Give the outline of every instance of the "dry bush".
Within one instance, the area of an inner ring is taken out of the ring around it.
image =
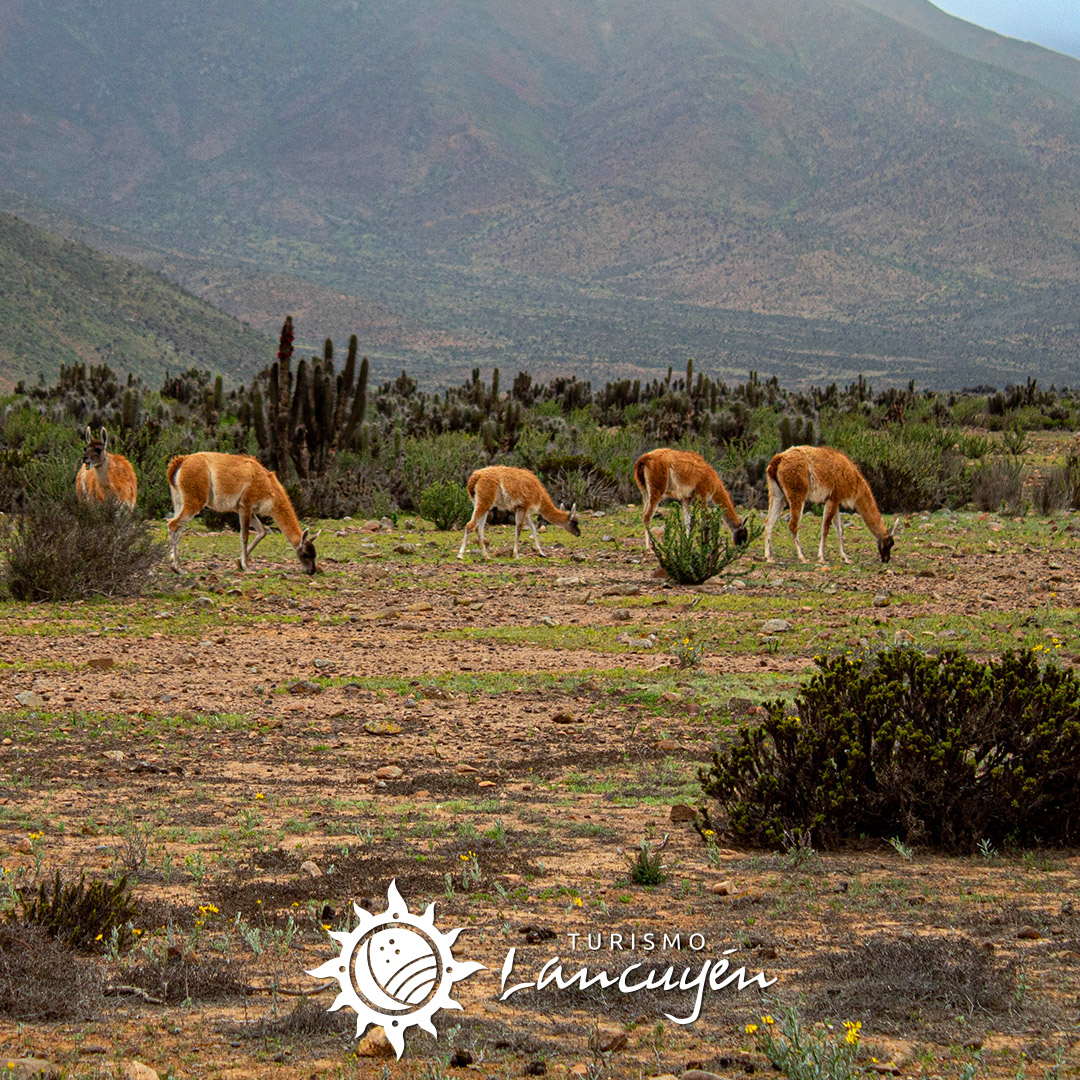
[[[151,523],[112,500],[105,503],[85,503],[78,500],[73,491],[59,498],[36,493],[8,528],[5,583],[13,599],[23,601],[64,600],[137,595],[148,587],[163,555],[163,545],[154,540]]]
[[[87,1020],[95,1015],[102,1002],[103,979],[99,962],[79,955],[69,947],[53,938],[41,927],[19,922],[0,923],[0,1016],[21,1021]]]

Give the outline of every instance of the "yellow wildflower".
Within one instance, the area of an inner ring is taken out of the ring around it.
[[[749,1034],[754,1034],[758,1029],[758,1025],[751,1023],[746,1025],[745,1031]]]

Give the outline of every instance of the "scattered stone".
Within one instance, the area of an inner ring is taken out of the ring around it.
[[[873,606],[878,608],[888,606],[890,603],[890,596],[886,593],[882,592],[875,595],[872,602]]]
[[[360,527],[363,532],[378,532],[380,529],[380,521],[372,519],[364,522]]]
[[[315,658],[313,661],[314,666],[318,669],[323,670],[329,670],[333,669],[337,666],[334,661],[324,658]]]
[[[87,665],[90,669],[97,670],[107,670],[113,667],[116,662],[110,657],[94,657],[87,660]]]
[[[569,724],[575,722],[575,718],[571,713],[564,711],[556,712],[552,717],[552,721],[557,724]]]
[[[528,924],[520,928],[525,937],[525,941],[530,944],[536,944],[555,939],[557,935],[555,931],[547,927]]]
[[[449,1064],[450,1068],[464,1068],[473,1064],[474,1058],[470,1051],[464,1049],[456,1049],[450,1059]]]
[[[216,602],[212,597],[206,596],[198,596],[192,602],[193,606],[197,607],[206,608],[214,607]]]
[[[313,860],[306,860],[301,864],[300,869],[301,873],[306,874],[312,878],[318,878],[324,875],[321,869]]]
[[[612,617],[615,621],[630,621],[632,617],[632,612],[628,609],[618,609],[613,612]]]
[[[479,773],[479,769],[461,761],[455,767],[455,773],[462,775]]]
[[[546,1074],[547,1070],[546,1062],[539,1060],[533,1060],[526,1064],[523,1071],[526,1076],[542,1076]]]
[[[18,704],[24,707],[33,708],[38,708],[46,706],[46,702],[40,695],[33,691],[24,691],[16,694],[15,699]]]
[[[434,608],[432,604],[428,602],[419,602],[407,606],[405,610],[411,613],[422,613],[434,611]]]
[[[762,631],[766,634],[773,634],[786,632],[793,629],[793,624],[786,619],[774,618],[765,621],[762,627]]]
[[[392,550],[396,553],[406,555],[416,554],[417,549],[417,545],[413,543],[403,542],[395,544]]]
[[[102,756],[107,759],[116,762],[120,762],[124,760],[126,754],[121,750],[109,750],[103,752]]]
[[[641,595],[641,590],[640,586],[632,585],[617,585],[606,588],[601,592],[601,596],[608,597],[632,597]]]
[[[122,1080],[159,1080],[158,1073],[152,1068],[136,1060],[131,1060],[124,1063],[121,1070],[121,1076]]]
[[[365,733],[372,735],[386,736],[399,734],[403,731],[402,726],[391,720],[373,720],[365,723],[362,729]]]
[[[288,692],[295,695],[308,693],[313,694],[317,694],[321,693],[323,689],[321,685],[310,680],[299,680],[288,685]]]
[[[1017,939],[1022,940],[1039,940],[1046,936],[1041,931],[1034,927],[1030,926],[1023,926],[1016,934]]]
[[[671,690],[662,692],[661,699],[667,702],[674,703],[681,702],[683,698],[682,694],[677,691]]]
[[[396,1056],[396,1052],[386,1036],[384,1029],[380,1026],[372,1026],[356,1046],[354,1053],[357,1057],[378,1058],[387,1058]]]
[[[397,780],[402,778],[404,774],[403,768],[395,765],[389,765],[381,767],[375,771],[374,776],[376,780]]]
[[[626,1033],[623,1029],[609,1025],[600,1024],[597,1029],[594,1038],[590,1040],[590,1048],[600,1053],[613,1053],[623,1049],[627,1046],[628,1039]]]
[[[697,816],[697,812],[693,807],[686,804],[676,804],[671,807],[670,814],[670,820],[676,823],[696,820]]]
[[[710,888],[710,892],[716,895],[727,896],[734,894],[734,886],[732,880],[725,880],[713,884]]]

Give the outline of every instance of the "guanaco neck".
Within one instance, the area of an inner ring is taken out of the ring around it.
[[[860,515],[875,538],[880,541],[889,535],[888,529],[884,522],[869,484],[860,476],[859,486],[855,502],[855,509]]]
[[[300,545],[303,533],[299,521],[285,490],[274,475],[272,485],[273,495],[272,516],[284,535],[295,551]]]
[[[566,526],[570,519],[570,513],[559,509],[553,502],[545,491],[541,488],[541,496],[539,510],[540,514],[548,521],[554,524]]]
[[[721,507],[726,521],[734,528],[740,527],[743,523],[738,514],[728,491],[721,481],[718,475],[712,487],[711,495],[713,502]]]

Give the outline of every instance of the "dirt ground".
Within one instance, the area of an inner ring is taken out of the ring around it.
[[[451,558],[457,538],[404,529],[374,534],[348,522],[322,537],[323,573],[306,580],[282,544],[266,541],[250,574],[233,571],[235,538],[192,534],[183,542],[184,573],[153,597],[79,605],[6,606],[3,634],[0,841],[6,882],[130,874],[141,909],[134,946],[31,970],[17,999],[50,980],[75,1009],[52,1020],[12,1010],[0,1023],[0,1056],[48,1058],[76,1076],[111,1076],[135,1058],[164,1076],[265,1077],[589,1074],[634,1077],[702,1069],[734,1077],[770,1068],[747,1026],[795,1005],[804,1024],[861,1022],[861,1063],[892,1075],[957,1075],[973,1060],[990,1076],[1080,1076],[1080,852],[1041,850],[953,858],[872,840],[838,852],[739,850],[722,836],[710,849],[680,809],[702,802],[695,774],[735,725],[753,721],[760,700],[792,691],[820,648],[869,639],[963,644],[981,656],[1037,641],[1061,663],[1078,663],[1076,539],[1069,519],[1037,524],[975,515],[911,518],[890,567],[880,567],[865,534],[849,530],[852,567],[740,562],[696,590],[657,580],[629,513],[592,524],[580,542],[549,530],[550,559],[511,559],[505,530],[491,528],[496,560]],[[306,973],[339,955],[324,926],[344,934],[358,924],[351,904],[381,917],[392,881],[415,916],[435,900],[433,924],[442,934],[461,927],[452,960],[485,965],[445,990],[463,1007],[434,1015],[439,1037],[409,1026],[401,1061],[356,1038],[357,1014]],[[689,979],[725,959],[770,985],[706,991],[692,1024],[695,990],[528,987],[501,1001],[502,984],[534,983],[554,957],[565,973],[656,969]],[[632,883],[629,868],[645,839],[661,857],[668,879],[651,887]],[[681,636],[709,643],[699,672],[679,671],[672,644]],[[83,966],[96,981],[85,993],[67,986]],[[774,617],[790,620],[790,633],[762,629]]]

